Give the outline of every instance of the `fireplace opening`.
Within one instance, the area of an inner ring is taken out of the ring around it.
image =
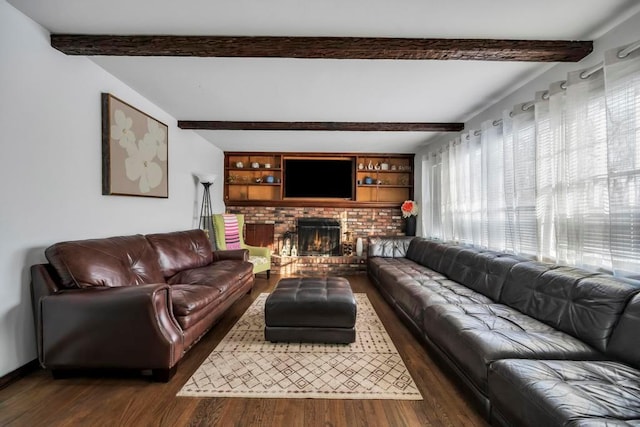
[[[298,240],[298,254],[302,256],[339,256],[341,243],[340,239],[341,235],[341,229],[339,221],[326,218],[301,218],[297,220]]]

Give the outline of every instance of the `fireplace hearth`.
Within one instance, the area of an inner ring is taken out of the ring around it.
[[[337,256],[341,255],[341,229],[340,224],[337,220],[326,218],[300,218],[297,220],[298,242],[298,255],[303,256]]]

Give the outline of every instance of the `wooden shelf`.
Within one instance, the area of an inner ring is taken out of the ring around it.
[[[404,185],[384,184],[359,184],[358,187],[365,187],[369,188],[373,187],[373,188],[377,187],[392,188],[412,188],[412,186],[410,185]]]
[[[410,173],[413,171],[407,170],[361,170],[357,170],[358,173],[367,174],[376,174],[378,173],[385,174],[389,173],[394,174],[399,174]]]
[[[224,201],[227,206],[262,206],[359,207],[386,208],[399,206],[404,200],[413,199],[414,165],[414,154],[378,153],[331,153],[281,152],[225,152],[225,172]],[[286,177],[285,158],[334,159],[336,158],[349,159],[353,162],[353,178],[352,187],[354,192],[352,200],[326,198],[286,198],[284,192]],[[376,181],[385,181],[387,184],[357,184],[367,176],[371,177]],[[267,183],[263,182],[257,183],[253,180],[270,176],[282,182]],[[250,167],[254,163],[259,163],[259,168]],[[270,168],[265,168],[263,164],[271,164]],[[240,162],[244,167],[237,167]]]
[[[246,168],[228,167],[227,170],[232,171],[244,171],[242,172],[251,171],[263,171],[267,172],[268,171],[272,171],[276,172],[277,171],[281,171],[281,168],[249,168],[251,167]]]
[[[282,184],[278,183],[227,183],[227,185],[234,186],[279,186]]]

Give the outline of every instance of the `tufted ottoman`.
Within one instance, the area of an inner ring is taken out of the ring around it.
[[[355,325],[357,309],[356,302],[348,281],[340,277],[304,277],[302,278],[285,278],[280,280],[273,291],[268,297],[265,304],[265,340],[276,342],[282,341],[295,342],[351,343],[355,341]]]

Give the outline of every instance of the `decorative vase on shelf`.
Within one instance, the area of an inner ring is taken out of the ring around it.
[[[409,216],[405,218],[405,235],[408,236],[415,236],[416,234],[416,227],[417,217],[415,216]]]
[[[361,237],[358,237],[356,241],[356,256],[360,257],[363,253],[363,241]]]

